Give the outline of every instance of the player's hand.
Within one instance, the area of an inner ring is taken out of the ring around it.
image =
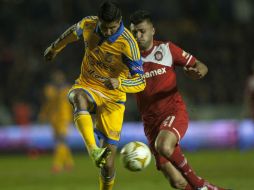
[[[118,88],[119,86],[119,82],[117,78],[110,78],[106,80],[105,79],[104,84],[108,89],[113,90]]]
[[[53,49],[52,45],[51,45],[45,50],[44,55],[44,57],[46,61],[51,61],[55,58],[56,54],[56,53]]]
[[[198,68],[194,67],[187,67],[189,68],[185,67],[183,69],[185,74],[192,79],[195,80],[199,79],[203,77],[202,75],[203,74],[199,72]]]

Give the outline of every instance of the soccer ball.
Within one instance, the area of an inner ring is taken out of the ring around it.
[[[135,141],[134,141],[125,145],[121,150],[121,160],[125,168],[131,171],[140,171],[147,167],[149,164],[151,160],[151,154],[150,150],[147,145],[141,142]]]

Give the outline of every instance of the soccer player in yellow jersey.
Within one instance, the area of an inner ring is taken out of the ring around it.
[[[69,99],[74,109],[74,118],[75,124],[82,136],[89,154],[97,166],[101,168],[100,183],[100,190],[112,190],[115,175],[114,162],[117,148],[117,144],[120,138],[126,99],[126,93],[135,93],[141,91],[145,88],[145,80],[143,76],[142,62],[137,44],[133,36],[123,25],[121,11],[116,3],[108,1],[101,4],[98,12],[98,16],[92,16],[86,17],[79,22],[68,29],[54,42],[46,49],[44,55],[47,60],[51,60],[69,43],[82,39],[85,43],[86,49],[81,68],[81,73],[69,93]],[[100,140],[100,147],[97,146],[94,135],[94,130]],[[91,113],[95,113],[95,123],[92,122]],[[93,123],[95,127],[93,130]]]
[[[71,152],[66,142],[66,138],[68,131],[68,129],[72,121],[72,109],[68,101],[67,96],[70,87],[67,83],[63,72],[59,70],[53,73],[52,77],[52,81],[45,86],[43,94],[44,94],[44,100],[42,108],[39,116],[41,121],[48,121],[52,126],[53,131],[55,140],[55,144],[53,162],[52,172],[57,173],[65,169],[69,170],[73,168],[74,163]]]

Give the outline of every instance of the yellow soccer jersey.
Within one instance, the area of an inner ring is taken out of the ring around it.
[[[141,61],[139,49],[135,40],[131,33],[124,27],[122,22],[117,32],[108,38],[104,38],[100,32],[97,24],[98,22],[98,18],[93,16],[83,18],[76,26],[74,33],[78,38],[83,37],[84,42],[86,47],[86,51],[82,63],[80,76],[76,82],[76,83],[100,92],[109,98],[115,101],[126,101],[126,93],[135,93],[144,89],[145,85],[145,81],[143,77],[142,61]],[[120,85],[118,89],[112,90],[107,89],[103,82],[108,78],[118,78]]]
[[[70,123],[72,120],[72,109],[68,101],[67,96],[69,90],[69,86],[64,86],[60,87],[53,85],[49,84],[44,88],[45,101],[42,108],[40,115],[42,120],[47,120],[54,125],[58,124],[59,123]]]

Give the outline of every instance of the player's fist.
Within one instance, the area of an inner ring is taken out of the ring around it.
[[[202,74],[201,72],[200,74],[200,72],[197,68],[193,67],[187,67],[189,68],[185,67],[183,69],[185,74],[192,79],[195,80],[199,79],[203,77]]]
[[[46,61],[51,61],[55,58],[56,54],[56,53],[53,49],[52,45],[50,45],[44,52],[44,57]]]
[[[110,78],[106,80],[105,79],[104,84],[108,89],[113,90],[118,88],[119,86],[119,82],[117,78]]]

